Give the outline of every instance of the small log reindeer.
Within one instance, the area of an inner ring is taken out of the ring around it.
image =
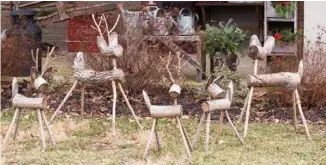
[[[182,67],[180,59],[180,53],[177,53],[178,59],[178,63],[177,67],[178,71],[178,75],[177,79],[174,79],[169,69],[170,58],[171,52],[170,52],[168,57],[168,61],[166,67],[167,70],[170,77],[169,78],[164,76],[163,77],[163,81],[165,85],[169,87],[169,93],[170,97],[174,99],[174,105],[152,105],[148,96],[146,92],[144,91],[143,90],[143,95],[146,105],[149,110],[151,115],[154,119],[151,130],[146,148],[143,157],[146,161],[148,153],[154,131],[155,133],[156,142],[158,150],[160,150],[160,144],[158,135],[157,130],[157,120],[161,118],[176,118],[184,144],[187,154],[187,155],[190,159],[192,149],[191,149],[189,141],[186,134],[182,123],[180,117],[181,117],[183,113],[182,106],[177,104],[177,99],[181,92],[181,88],[185,82],[185,78],[180,74],[181,67]]]
[[[21,109],[37,109],[38,118],[39,124],[43,151],[46,149],[45,137],[43,129],[43,121],[45,124],[45,126],[48,132],[51,143],[54,147],[55,144],[49,126],[48,122],[45,115],[44,111],[47,107],[47,100],[44,96],[44,94],[47,90],[49,85],[48,84],[48,80],[52,72],[52,67],[47,68],[48,66],[55,58],[51,58],[53,53],[54,49],[53,47],[51,51],[47,53],[47,57],[45,63],[43,67],[43,71],[39,76],[37,69],[37,62],[36,67],[32,67],[31,72],[31,77],[32,87],[36,89],[38,94],[38,98],[30,98],[25,96],[18,93],[18,86],[17,79],[13,77],[12,88],[12,105],[16,108],[13,119],[10,125],[7,133],[4,140],[3,145],[4,146],[8,139],[11,132],[13,126],[16,121],[16,125],[14,133],[14,141],[17,135],[19,123],[19,119],[21,111]],[[39,55],[37,50],[36,57]],[[34,57],[32,53],[33,59],[38,59]]]
[[[51,118],[50,121],[52,121],[58,112],[62,107],[76,86],[78,82],[82,82],[81,106],[81,110],[82,116],[84,111],[84,92],[85,84],[88,83],[92,84],[107,83],[111,82],[113,90],[113,102],[112,111],[113,115],[112,122],[112,132],[115,136],[115,127],[116,105],[117,97],[116,84],[119,88],[119,89],[125,100],[127,105],[136,121],[142,131],[142,128],[136,115],[133,109],[130,104],[128,99],[122,87],[121,83],[124,82],[124,74],[123,70],[117,68],[116,58],[123,55],[123,50],[122,46],[118,44],[118,35],[116,32],[112,32],[116,26],[119,20],[120,16],[119,14],[118,17],[114,25],[111,30],[108,29],[107,18],[104,14],[101,15],[98,23],[96,20],[94,14],[92,16],[95,26],[90,26],[99,32],[100,36],[97,36],[97,44],[100,50],[105,56],[107,58],[111,58],[112,62],[113,70],[105,71],[96,71],[89,69],[85,69],[84,57],[82,52],[78,52],[76,57],[74,61],[74,76],[76,79],[72,87]],[[104,20],[106,29],[103,33],[100,26]],[[108,43],[105,41],[103,34],[107,31]]]
[[[217,133],[217,142],[222,129],[223,120],[224,114],[225,113],[227,118],[235,133],[241,143],[243,144],[243,141],[240,135],[236,129],[231,119],[230,118],[227,110],[230,109],[232,101],[233,95],[233,85],[232,81],[229,83],[225,98],[221,99],[212,99],[219,95],[221,93],[225,91],[218,86],[215,82],[222,78],[220,77],[216,78],[215,76],[211,76],[208,80],[208,82],[206,86],[206,90],[208,91],[209,95],[209,100],[202,103],[202,106],[203,114],[198,126],[192,145],[193,148],[197,147],[196,146],[201,129],[203,123],[206,115],[207,115],[206,130],[205,152],[209,151],[208,150],[209,139],[210,125],[210,121],[211,113],[217,111],[221,111],[219,125],[220,123],[219,129]]]
[[[246,111],[246,116],[244,128],[244,138],[247,134],[248,126],[252,96],[254,87],[281,87],[286,88],[293,91],[292,94],[293,98],[293,116],[295,128],[297,130],[296,109],[296,105],[297,105],[308,138],[310,139],[310,135],[302,109],[300,101],[299,94],[297,88],[300,85],[303,72],[303,65],[302,61],[299,62],[298,71],[297,73],[283,72],[268,74],[257,74],[257,70],[258,60],[263,60],[266,56],[266,55],[271,53],[273,46],[274,48],[275,39],[272,37],[267,38],[263,47],[261,45],[257,36],[253,35],[250,42],[248,50],[248,56],[255,60],[254,70],[253,74],[248,75],[248,86],[251,88],[248,94],[238,122],[241,122],[244,114]]]

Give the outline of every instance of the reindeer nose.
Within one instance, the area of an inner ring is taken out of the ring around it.
[[[172,84],[169,91],[170,97],[175,98],[176,98],[180,95],[181,91],[181,89],[180,85],[176,84]]]

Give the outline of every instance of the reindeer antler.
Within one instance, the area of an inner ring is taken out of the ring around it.
[[[168,73],[172,82],[176,82],[175,81],[170,70],[169,71],[169,66],[170,62],[171,50],[169,53],[167,62],[166,67]],[[160,59],[164,62],[163,58],[160,56]]]
[[[120,19],[120,13],[118,16],[113,27],[109,30],[107,21],[108,15],[107,17],[102,13],[100,17],[100,18],[99,22],[96,21],[95,16],[96,15],[92,14],[92,18],[94,23],[96,27],[95,28],[92,24],[91,27],[96,30],[97,30],[102,38],[104,38],[103,35],[106,31],[107,32],[108,38],[108,42],[110,42],[110,33],[114,30],[117,25],[117,24]],[[103,19],[105,24],[105,29],[103,33],[101,29],[101,27],[100,29],[102,22]],[[107,45],[109,45],[108,43]]]
[[[49,51],[49,47],[48,46],[47,56],[44,64],[42,68],[42,74],[40,75],[43,75],[47,68],[50,63],[56,59],[56,57],[52,57],[52,55],[55,49],[55,47],[52,47],[51,51]]]

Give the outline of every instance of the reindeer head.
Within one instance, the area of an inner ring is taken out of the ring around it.
[[[100,17],[100,18],[99,22],[96,21],[95,16],[93,13],[92,18],[95,26],[91,25],[92,28],[96,30],[99,34],[99,36],[97,36],[97,44],[102,54],[103,53],[109,56],[113,55],[117,57],[121,56],[123,53],[123,49],[121,45],[118,45],[118,34],[115,32],[112,33],[112,32],[115,28],[120,18],[120,15],[118,15],[118,17],[113,27],[109,30],[107,20],[108,16],[105,16],[103,13]],[[101,30],[103,20],[105,25],[105,29],[102,33],[102,28]],[[103,36],[106,32],[107,34],[107,43]]]
[[[52,74],[53,68],[48,66],[55,58],[56,57],[52,57],[53,52],[55,48],[54,46],[49,53],[49,50],[48,50],[46,59],[44,64],[42,73],[39,74],[37,68],[38,68],[36,60],[38,59],[38,52],[37,50],[36,57],[33,56],[33,52],[32,55],[34,62],[35,60],[36,66],[37,67],[32,67],[31,70],[30,74],[31,78],[32,87],[36,89],[39,93],[44,93],[47,89],[49,85],[48,86],[48,81],[50,77]]]
[[[164,76],[163,77],[163,84],[167,87],[169,87],[169,91],[170,97],[175,98],[177,98],[181,93],[181,89],[185,82],[185,77],[181,75],[181,68],[182,68],[184,64],[182,66],[181,63],[180,54],[181,53],[177,52],[178,61],[178,65],[176,66],[178,73],[178,74],[177,78],[173,78],[172,74],[169,69],[170,59],[171,53],[170,51],[168,58],[166,68],[168,72],[169,76],[170,77]],[[164,60],[161,57],[162,61]]]
[[[208,92],[211,95],[209,96],[215,97],[219,95],[221,93],[225,91],[217,84],[225,77],[223,76],[221,76],[217,78],[213,75],[211,76],[210,76],[208,80],[205,88]]]

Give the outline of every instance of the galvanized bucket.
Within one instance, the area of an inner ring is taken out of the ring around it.
[[[179,13],[179,17],[177,18],[177,22],[179,26],[179,35],[193,35],[195,31],[195,24],[198,22],[199,18],[197,14],[193,14],[192,11],[186,8],[182,8]],[[183,12],[187,10],[189,13],[189,15],[183,15]],[[194,16],[196,16],[196,22],[194,17]]]
[[[152,32],[152,35],[159,36],[164,36],[169,35],[169,32],[173,25],[171,21],[168,16],[160,17],[157,16],[157,15],[161,10],[165,12],[165,10],[161,8],[159,8],[154,11],[154,14],[152,18],[150,18],[150,24]]]

